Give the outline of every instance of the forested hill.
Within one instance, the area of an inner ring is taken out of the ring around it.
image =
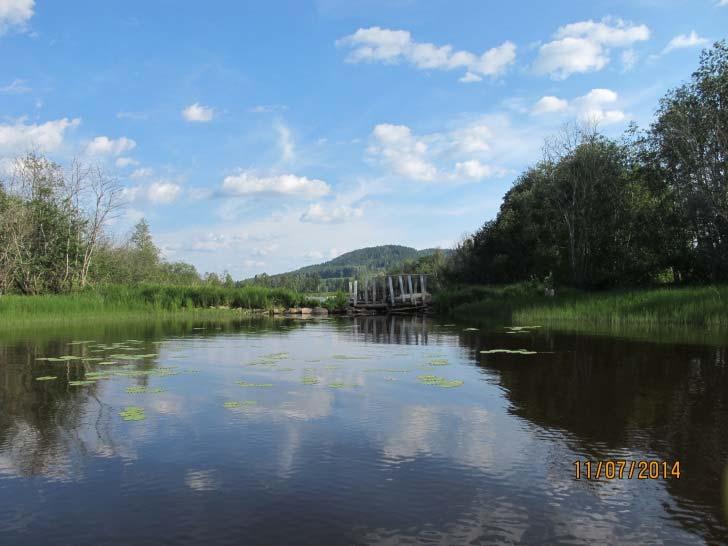
[[[363,273],[388,271],[406,262],[412,262],[420,258],[434,254],[437,249],[428,249],[418,250],[414,248],[398,245],[383,245],[354,250],[341,255],[327,262],[303,267],[290,272],[273,275],[259,275],[245,282],[274,286],[296,286],[299,290],[312,291],[328,291],[344,289],[349,279]],[[450,250],[444,250],[445,254]]]

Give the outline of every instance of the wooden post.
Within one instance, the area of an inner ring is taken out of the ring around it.
[[[349,281],[348,284],[349,299],[351,302],[352,298],[352,291],[353,285],[352,281]]]
[[[426,279],[425,275],[420,275],[420,280],[422,296],[422,300],[423,306],[426,302]]]
[[[409,296],[410,302],[414,302],[414,297],[412,279],[411,275],[406,276],[408,280]]]
[[[374,276],[372,289],[373,293],[373,297],[372,299],[375,304],[377,303],[377,277],[375,277]]]
[[[353,301],[354,305],[358,304],[357,303],[358,291],[358,282],[356,279],[354,282]]]
[[[401,275],[398,277],[400,292],[400,298],[402,302],[404,302],[405,292],[404,288],[403,279]]]
[[[388,276],[387,279],[389,288],[391,305],[394,306],[395,304],[394,290],[391,276]]]
[[[368,303],[369,299],[368,292],[368,279],[369,278],[365,279],[364,294],[364,299],[365,303]]]

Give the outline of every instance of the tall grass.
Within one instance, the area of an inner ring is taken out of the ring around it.
[[[36,318],[69,317],[84,315],[98,315],[118,313],[136,313],[175,312],[224,307],[249,309],[270,309],[274,307],[290,307],[308,303],[304,296],[292,290],[280,288],[269,288],[254,286],[247,286],[240,288],[230,288],[210,286],[183,286],[143,285],[138,287],[124,286],[112,286],[65,295],[51,295],[29,296],[5,295],[0,297],[0,322]]]
[[[515,323],[559,323],[563,325],[587,325],[616,327],[669,325],[674,326],[697,327],[712,330],[728,330],[728,286],[651,288],[602,292],[557,291],[557,296],[553,298],[546,297],[536,285],[515,285],[508,287],[472,287],[456,290],[435,299],[440,308],[462,318],[504,317],[509,316]]]

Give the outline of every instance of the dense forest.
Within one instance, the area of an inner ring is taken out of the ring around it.
[[[474,284],[496,284],[533,279],[588,289],[675,282],[680,283],[724,282],[728,280],[728,44],[723,40],[701,54],[699,66],[689,82],[669,92],[660,102],[653,124],[643,132],[632,126],[620,141],[604,137],[595,124],[584,123],[570,126],[545,143],[543,159],[521,174],[505,197],[497,216],[459,244],[446,267],[446,276],[451,283]]]

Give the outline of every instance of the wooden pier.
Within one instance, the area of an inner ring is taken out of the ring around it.
[[[421,274],[402,274],[400,275],[384,275],[368,277],[360,283],[358,280],[349,281],[349,310],[354,314],[365,314],[403,312],[422,312],[427,310],[431,302],[431,296],[427,289],[427,275]]]

